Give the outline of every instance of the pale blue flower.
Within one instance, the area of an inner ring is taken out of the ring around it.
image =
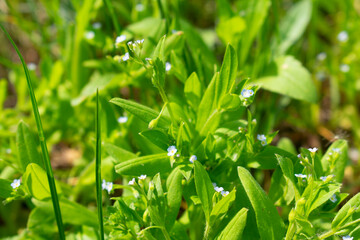
[[[121,35],[117,37],[115,41],[116,44],[119,44],[125,41],[126,39],[126,35]]]
[[[342,239],[343,240],[353,240],[353,237],[350,237],[348,234],[347,236],[343,236]]]
[[[85,38],[89,40],[93,39],[95,37],[95,33],[92,31],[87,31],[85,34]]]
[[[165,70],[168,71],[170,71],[172,66],[171,66],[170,62],[166,62],[165,66]]]
[[[338,41],[342,42],[346,42],[347,41],[349,37],[347,32],[345,31],[341,31],[338,35],[337,37]]]
[[[313,153],[314,153],[319,149],[315,147],[313,148],[309,148],[308,150]]]
[[[327,177],[328,176],[322,176],[321,175],[320,180],[325,181],[326,181]]]
[[[32,71],[36,70],[37,66],[35,63],[30,63],[27,65],[29,70]]]
[[[301,154],[298,154],[297,157],[300,158],[301,158]]]
[[[122,116],[118,118],[118,122],[121,123],[126,123],[128,121],[128,117],[124,116]]]
[[[335,194],[333,194],[330,198],[329,200],[334,203],[337,202],[337,198]]]
[[[133,179],[129,181],[128,185],[134,185],[135,183],[135,178],[133,178]]]
[[[266,141],[266,136],[263,134],[258,134],[257,137],[258,140],[261,141]]]
[[[102,26],[103,25],[99,22],[96,22],[92,24],[93,28],[96,29],[100,29]]]
[[[222,196],[224,197],[228,195],[229,193],[229,191],[221,191]]]
[[[341,64],[340,67],[340,71],[346,73],[350,71],[350,66],[346,64]]]
[[[13,189],[17,189],[20,185],[21,183],[20,179],[14,179],[12,183],[11,182],[11,186]]]
[[[109,195],[112,190],[113,188],[113,183],[111,182],[107,182],[104,180],[103,179],[102,185],[102,189],[108,191],[108,193]]]
[[[128,52],[126,54],[125,52],[124,58],[123,56],[122,60],[125,61],[129,60],[130,56]]]
[[[168,154],[166,155],[170,156],[174,156],[175,155],[177,151],[176,146],[172,145],[173,146],[168,147],[168,150],[167,148]]]
[[[295,174],[296,177],[301,178],[307,178],[307,175],[303,174]]]
[[[135,7],[136,11],[140,12],[144,11],[144,5],[140,3],[138,3]]]
[[[223,187],[216,187],[218,186],[214,187],[214,189],[216,192],[220,192],[224,191]]]
[[[197,156],[196,155],[192,155],[189,160],[191,163],[195,163],[193,162],[197,160]]]
[[[241,93],[241,94],[244,98],[248,98],[252,96],[253,96],[254,92],[254,91],[250,89],[251,90],[247,89],[243,89]]]
[[[320,61],[324,61],[326,59],[327,55],[325,52],[322,52],[317,55],[317,59]]]
[[[146,175],[141,175],[137,178],[140,180],[145,180],[146,179]]]

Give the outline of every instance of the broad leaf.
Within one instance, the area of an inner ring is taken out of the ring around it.
[[[232,219],[217,238],[215,239],[222,240],[241,240],[242,238],[243,231],[245,227],[247,218],[247,215],[248,209],[244,208],[242,208]]]

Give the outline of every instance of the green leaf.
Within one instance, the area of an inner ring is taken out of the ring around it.
[[[32,196],[33,197],[39,200],[46,200],[52,197],[51,196],[49,185],[47,179],[47,175],[45,171],[38,165],[34,163],[30,163],[27,167],[22,179],[23,182],[25,187]],[[58,195],[62,194],[61,193],[61,189],[59,185],[55,181]]]
[[[276,59],[274,69],[276,72],[274,75],[263,77],[254,81],[253,83],[258,84],[263,88],[270,91],[281,94],[291,97],[295,99],[313,103],[317,103],[317,92],[315,86],[307,69],[302,66],[300,62],[291,56],[283,56]]]
[[[220,18],[219,24],[218,24],[216,28],[216,32],[221,40],[226,44],[230,44],[234,46],[236,46],[238,43],[240,39],[241,35],[241,33],[245,30],[246,26],[244,19],[239,16],[235,16],[228,19]]]
[[[212,239],[212,234],[215,234],[221,222],[225,217],[228,213],[228,211],[232,204],[235,200],[236,194],[235,195],[236,191],[234,188],[234,190],[230,192],[227,196],[223,197],[219,202],[218,201],[212,210],[210,216],[210,220],[208,226],[209,230],[209,234],[208,237]]]
[[[160,226],[165,226],[165,210],[166,206],[165,203],[165,199],[163,191],[161,184],[160,174],[159,173],[154,176],[153,181],[154,187],[152,188],[149,187],[147,198],[148,198],[148,208],[150,215],[151,220],[155,225]]]
[[[152,59],[155,60],[159,59],[160,61],[164,63],[166,59],[165,58],[165,43],[166,35],[164,35],[159,41],[152,55]]]
[[[221,233],[216,239],[221,240],[241,240],[242,238],[243,231],[245,227],[247,218],[247,213],[248,209],[244,208],[242,208],[232,219],[227,225]]]
[[[287,184],[291,189],[292,193],[293,191],[295,195],[295,199],[298,200],[300,197],[300,193],[297,187],[297,185],[294,178],[294,169],[292,161],[288,158],[287,157],[283,157],[277,154],[275,154],[278,162],[280,166],[287,183]]]
[[[310,21],[312,12],[312,0],[302,0],[293,5],[291,9],[289,10],[284,18],[281,22],[279,28],[279,38],[278,40],[279,44],[276,50],[278,56],[285,54],[289,47],[291,47],[303,34],[306,28]]]
[[[215,191],[209,176],[206,171],[201,164],[197,161],[195,161],[194,164],[195,167],[194,174],[195,181],[196,191],[200,200],[202,204],[203,211],[204,211],[207,222],[209,222],[210,218],[210,214],[212,209],[212,198],[215,192]]]
[[[158,58],[157,57],[154,61],[153,59],[153,74],[152,79],[151,79],[154,86],[158,88],[160,87],[164,87],[165,81],[165,63]]]
[[[152,120],[158,117],[159,113],[154,110],[150,108],[135,102],[119,98],[114,98],[110,100],[110,102],[121,107],[132,114],[136,116],[140,119],[146,123],[148,123]],[[158,122],[157,126],[161,128],[168,128],[169,125],[170,127],[171,122],[170,118],[167,117],[163,115],[161,115]]]
[[[238,167],[238,175],[248,197],[255,212],[256,220],[259,233],[262,239],[282,239],[285,235],[285,226],[276,209],[260,186],[251,175],[249,171],[242,167]]]
[[[346,140],[340,140],[342,139],[335,141],[328,149],[324,155],[321,160],[321,164],[323,169],[323,172],[327,175],[334,174],[337,181],[341,183],[343,179],[344,173],[345,168],[348,162],[348,144]],[[333,171],[330,170],[331,164],[331,163],[330,159],[335,158]],[[339,153],[333,151],[334,149],[338,149]]]
[[[203,90],[203,88],[201,83],[196,73],[197,72],[193,72],[188,78],[185,82],[184,93],[188,103],[196,110],[197,110],[200,103]]]
[[[220,108],[226,110],[232,111],[238,109],[241,105],[241,101],[238,95],[234,94],[227,94],[223,96],[220,101]]]
[[[115,163],[118,163],[123,162],[127,160],[133,159],[137,157],[137,155],[124,149],[114,145],[110,143],[105,142],[104,144],[103,142],[103,147],[109,156],[111,156],[115,161]]]
[[[135,176],[139,176],[145,174],[149,176],[153,176],[157,173],[168,173],[171,169],[169,158],[166,153],[160,153],[162,154],[157,154],[140,157],[129,160],[121,163],[115,166],[115,170],[118,174],[122,175]]]
[[[21,167],[23,171],[25,171],[28,164],[31,163],[35,163],[41,166],[43,166],[42,158],[41,157],[37,149],[37,144],[35,138],[35,137],[31,132],[28,125],[22,121],[18,124],[18,125],[16,137],[16,143],[19,156],[20,164]]]
[[[166,151],[170,144],[169,144],[170,142],[167,134],[159,130],[150,129],[152,130],[147,130],[140,133],[139,134],[144,137],[148,139],[152,143],[156,145]]]
[[[332,229],[340,229],[338,228],[345,225],[360,218],[360,193],[358,193],[348,201],[339,211],[336,215],[331,224]]]
[[[13,189],[11,186],[11,181],[10,181],[6,179],[0,179],[0,198],[4,198],[5,199],[11,196],[11,193]]]
[[[170,231],[175,222],[177,215],[178,215],[182,199],[182,181],[183,177],[182,173],[179,168],[180,167],[176,167],[171,173],[167,179],[167,184],[166,182],[168,192],[166,196],[167,198],[167,207],[168,205],[166,216],[166,227],[168,231]]]

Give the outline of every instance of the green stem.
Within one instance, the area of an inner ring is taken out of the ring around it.
[[[162,99],[166,105],[170,115],[172,121],[175,127],[176,123],[175,118],[173,114],[172,110],[170,106],[169,101],[163,88],[159,85],[157,87],[162,98]]]
[[[115,12],[111,2],[108,0],[104,0],[104,2],[108,9],[113,23],[116,31],[117,37],[120,34],[121,30],[115,14]]]
[[[48,181],[50,189],[52,200],[53,205],[60,238],[61,240],[65,240],[64,228],[63,225],[60,208],[56,187],[50,160],[45,138],[41,121],[40,115],[38,110],[37,103],[31,81],[31,78],[28,69],[24,60],[19,50],[9,34],[4,27],[0,24],[1,29],[2,29],[16,51],[22,63],[26,77],[28,87],[31,101],[36,122],[43,156],[44,160],[44,164],[46,169]]]
[[[100,240],[104,240],[104,232],[103,221],[102,200],[102,196],[101,175],[101,124],[99,116],[99,97],[98,90],[97,88],[96,99],[96,114],[95,121],[96,143],[96,169],[95,173],[96,177],[96,186],[97,202],[98,216],[100,231]]]

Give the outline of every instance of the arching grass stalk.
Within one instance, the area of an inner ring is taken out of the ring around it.
[[[31,78],[28,69],[24,60],[19,50],[9,34],[3,26],[4,25],[0,24],[1,29],[2,29],[16,51],[20,59],[23,66],[26,77],[28,87],[31,101],[36,122],[37,126],[40,143],[41,147],[48,180],[51,194],[52,201],[54,209],[56,221],[57,223],[59,234],[61,240],[65,240],[65,237],[63,224],[61,214],[58,197],[53,173],[50,160],[45,138],[41,121],[40,115],[38,110],[37,103],[31,81]]]
[[[96,186],[97,202],[98,216],[100,232],[100,239],[103,240],[104,238],[103,218],[102,205],[102,196],[101,175],[101,124],[99,114],[99,97],[98,90],[97,88],[96,99],[96,112],[95,121],[96,143],[96,168],[95,172],[96,178]]]

